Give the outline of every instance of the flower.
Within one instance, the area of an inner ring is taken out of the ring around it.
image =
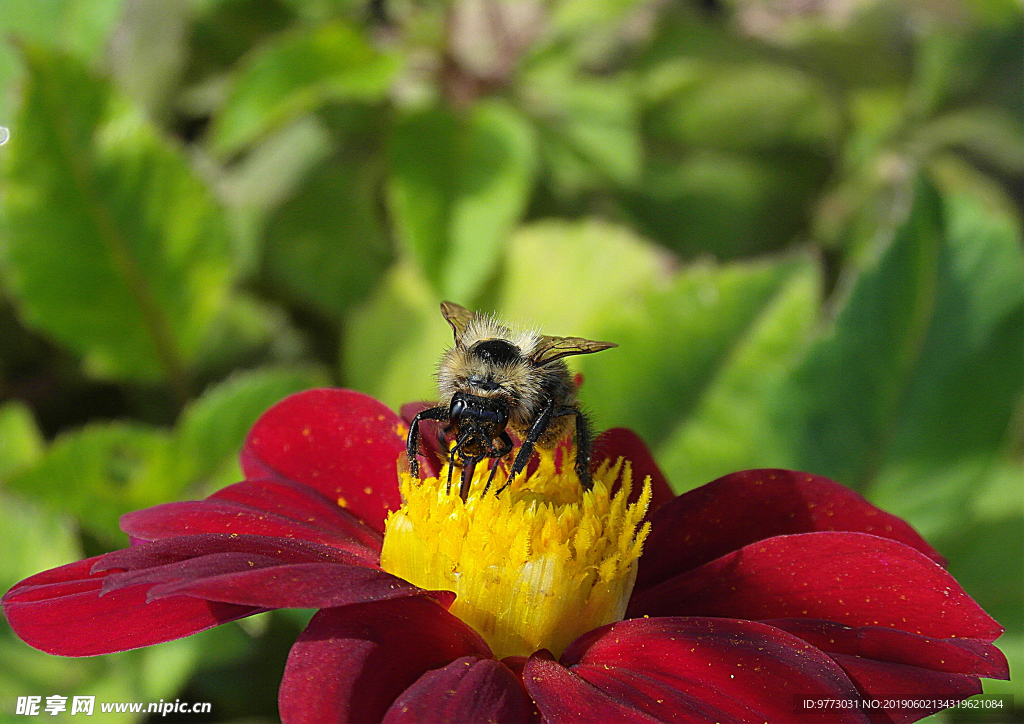
[[[637,564],[650,524],[639,525],[652,496],[649,482],[637,502],[630,503],[631,469],[622,459],[612,466],[607,460],[593,474],[593,489],[583,492],[575,471],[575,458],[557,468],[554,454],[539,449],[539,462],[532,473],[508,482],[505,471],[498,465],[492,487],[487,463],[477,464],[466,501],[448,486],[446,473],[423,481],[401,473],[402,508],[388,517],[381,556],[381,568],[423,588],[449,590],[457,595],[449,611],[482,634],[495,657],[527,656],[543,648],[560,655],[575,638],[605,624],[622,620],[636,578]]]
[[[627,430],[609,430],[596,441],[595,465],[628,461],[635,481],[649,480],[648,534],[638,568],[624,617],[577,636],[557,659],[547,649],[496,659],[484,637],[450,611],[456,596],[445,590],[425,590],[379,567],[385,519],[403,505],[394,466],[403,456],[407,422],[367,395],[329,388],[294,395],[264,413],[246,439],[240,460],[247,479],[200,501],[163,504],[121,518],[132,547],[40,573],[19,583],[3,597],[4,611],[14,631],[29,644],[49,653],[83,657],[163,642],[265,610],[283,607],[320,608],[291,650],[279,694],[281,718],[289,724],[332,722],[536,721],[747,721],[911,722],[981,690],[979,677],[1008,678],[1007,661],[992,643],[1003,629],[976,604],[942,566],[942,559],[910,526],[833,481],[803,473],[765,469],[736,473],[674,498],[642,441]],[[883,703],[881,708],[802,709],[802,700],[861,700]],[[422,469],[435,477],[441,469],[429,450]],[[622,494],[636,503],[642,491],[622,486]]]

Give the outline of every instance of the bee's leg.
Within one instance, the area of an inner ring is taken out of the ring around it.
[[[576,452],[575,470],[582,486],[585,491],[592,490],[592,485],[590,470],[590,461],[592,449],[592,433],[589,420],[585,413],[576,407],[567,407],[554,412],[554,417],[576,415],[576,430],[575,434]]]
[[[494,460],[489,477],[482,494],[485,495],[489,489],[495,476],[501,458],[502,458],[512,451],[513,445],[511,440],[507,432],[502,432],[498,439],[504,449],[493,449],[493,454]]]
[[[452,475],[454,467],[454,460],[453,458],[449,461],[448,470],[446,491],[446,495],[450,495],[452,480]]]
[[[448,408],[440,406],[423,410],[416,414],[410,424],[406,448],[409,464],[410,474],[415,477],[419,477],[419,464],[416,458],[419,448],[419,422],[422,420],[444,420],[448,415]]]
[[[542,436],[549,426],[554,412],[554,403],[552,399],[544,408],[533,423],[515,459],[505,484],[495,494],[500,494],[523,469],[527,466],[537,440]]]
[[[477,463],[482,459],[482,455],[476,456],[471,456],[468,460],[464,461],[464,466],[462,472],[462,477],[460,487],[460,498],[466,503],[468,494]]]
[[[456,455],[460,450],[472,437],[472,431],[466,430],[453,447],[449,450],[448,457],[448,475],[446,491],[446,495],[450,495],[453,469],[456,464]]]

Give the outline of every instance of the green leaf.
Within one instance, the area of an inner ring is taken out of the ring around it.
[[[284,295],[333,319],[340,319],[351,303],[362,299],[376,284],[390,258],[386,236],[380,222],[377,205],[379,170],[373,161],[342,153],[327,160],[314,169],[296,194],[276,211],[268,223],[264,245],[263,272],[271,285],[282,290]]]
[[[0,490],[0,587],[5,591],[20,580],[43,570],[73,562],[82,556],[75,529],[68,517],[57,515]]]
[[[165,2],[161,0],[134,0],[127,4],[116,29],[109,63],[111,74],[118,86],[128,97],[145,108],[150,117],[167,119],[173,102],[172,98],[187,60],[187,44],[194,8],[186,3]]]
[[[874,259],[867,259],[847,288],[837,315],[776,392],[766,423],[776,431],[777,449],[765,455],[765,462],[786,459],[789,465],[865,490],[874,503],[907,519],[927,536],[959,526],[976,490],[982,490],[1005,453],[1007,432],[1024,385],[1024,261],[1019,227],[1013,214],[972,193],[952,193],[942,200],[931,186],[921,181],[906,219]]]
[[[130,511],[174,499],[179,485],[167,475],[171,450],[170,440],[166,433],[137,423],[93,423],[81,429],[59,436],[36,465],[12,477],[10,487],[36,500],[45,502],[54,510],[74,514],[87,529],[108,545],[121,544],[124,540],[117,523],[119,516]]]
[[[121,14],[125,0],[50,0],[46,2],[6,2],[0,5],[0,37],[6,39],[14,37],[65,49],[86,60],[95,60],[105,49],[109,34]],[[9,91],[23,76],[15,46],[4,41],[0,45],[0,119],[10,119],[13,96]],[[11,125],[5,122],[0,125]]]
[[[547,333],[601,337],[603,312],[621,305],[623,299],[668,279],[666,260],[658,250],[622,228],[598,222],[546,222],[519,229],[508,244],[501,283],[484,309],[492,306],[515,326],[538,326]],[[415,267],[408,263],[393,266],[376,294],[351,316],[345,329],[343,382],[373,395],[395,408],[409,401],[435,398],[434,377],[437,361],[452,341],[451,330],[440,314],[439,297]]]
[[[607,338],[620,344],[619,350],[581,359],[579,365],[586,379],[582,397],[604,426],[624,426],[635,430],[654,450],[660,448],[672,431],[697,411],[700,400],[734,357],[744,355],[743,345],[760,342],[753,340],[768,306],[774,304],[800,266],[796,262],[780,263],[771,261],[722,265],[696,264],[681,271],[667,289],[652,291],[610,316],[605,326]]]
[[[736,67],[706,67],[701,82],[688,86],[676,101],[655,113],[651,123],[653,133],[687,146],[706,147],[738,151],[779,148],[804,147],[826,151],[833,146],[839,134],[841,117],[826,92],[812,77],[798,70],[779,65],[758,64]]]
[[[605,318],[621,307],[635,305],[637,299],[650,289],[667,285],[670,279],[670,259],[659,250],[627,228],[596,220],[573,222],[552,220],[529,225],[517,231],[509,245],[504,274],[496,295],[496,307],[512,321],[522,325],[537,325],[548,334],[597,337],[606,331]],[[616,355],[619,351],[602,354]]]
[[[342,351],[342,380],[345,385],[372,395],[396,410],[404,403],[435,398],[434,373],[437,362],[446,346],[451,344],[451,330],[441,315],[439,307],[440,299],[417,268],[407,263],[398,263],[391,267],[366,303],[352,311],[344,328]]]
[[[185,409],[175,430],[173,455],[177,463],[177,474],[182,481],[190,483],[216,474],[216,482],[231,483],[243,479],[237,459],[246,435],[257,418],[270,407],[289,395],[303,390],[330,384],[326,374],[312,368],[272,368],[238,373],[208,390]]]
[[[43,453],[45,442],[28,405],[18,401],[11,401],[0,406],[0,483],[37,461]]]
[[[504,277],[495,297],[497,308],[513,323],[538,326],[547,333],[590,337],[619,343],[619,348],[572,360],[584,374],[582,399],[601,427],[629,426],[655,447],[686,417],[718,370],[761,319],[767,305],[792,285],[801,289],[789,292],[805,302],[814,289],[815,273],[807,261],[720,265],[698,264],[672,275],[669,257],[628,230],[600,222],[544,222],[519,230],[510,246]],[[806,317],[790,309],[799,302],[791,301],[788,320]]]
[[[632,86],[621,79],[603,78],[599,80],[574,71],[564,59],[556,58],[531,70],[524,76],[521,94],[525,110],[536,124],[547,169],[561,192],[569,196],[610,184],[625,187],[634,186],[640,178],[643,154],[637,103]]]
[[[833,327],[813,346],[779,395],[780,416],[788,417],[793,429],[786,428],[799,468],[827,476],[854,487],[862,487],[878,470],[883,452],[892,434],[906,386],[911,379],[934,312],[942,230],[941,203],[932,188],[920,185],[911,213],[876,264],[868,266],[855,281]]]
[[[957,526],[964,508],[993,475],[1007,440],[1007,429],[1024,386],[1024,254],[1021,250],[1021,231],[1014,213],[966,190],[945,196],[946,227],[935,286],[936,300],[927,338],[923,340],[914,376],[907,384],[903,403],[879,476],[868,491],[874,499],[929,533]]]
[[[923,360],[921,373],[907,394],[907,401],[880,471],[867,492],[873,502],[907,519],[925,535],[937,535],[960,526],[968,509],[975,507],[973,500],[984,492],[1002,472],[997,461],[1002,451],[1015,404],[1024,390],[1024,373],[1021,362],[1024,357],[1024,308],[1023,304],[993,330],[989,342],[957,364],[944,375],[933,377],[925,373],[941,365],[933,358]],[[929,352],[955,354],[952,347],[943,347]],[[925,387],[930,379],[934,386]]]
[[[822,157],[811,154],[790,153],[768,159],[732,152],[701,150],[653,159],[636,191],[626,195],[624,202],[640,231],[690,259],[708,252],[720,260],[743,257],[782,247],[807,231],[807,209],[830,169]]]
[[[994,466],[988,473],[986,484],[978,492],[973,500],[973,511],[976,518],[983,520],[996,520],[1009,516],[1016,516],[1024,518],[1024,495],[1020,495],[1024,488],[1024,461],[1019,459],[1002,461]]]
[[[22,50],[30,72],[24,102],[14,130],[19,140],[11,146],[6,171],[6,242],[0,254],[11,292],[20,300],[25,320],[82,355],[87,371],[100,377],[143,380],[170,379],[183,394],[185,369],[196,352],[204,330],[221,308],[231,276],[230,259],[223,219],[209,191],[192,172],[182,154],[163,140],[140,114],[124,104],[106,82],[96,79],[73,59],[26,45]]]
[[[255,52],[244,64],[233,84],[227,101],[213,126],[211,140],[214,149],[221,155],[232,155],[261,135],[327,103],[349,101],[374,102],[383,99],[401,66],[398,58],[375,51],[364,36],[348,24],[334,22],[283,34]]]
[[[818,320],[822,280],[818,264],[806,260],[793,267],[789,275],[737,339],[708,384],[699,392],[700,398],[691,412],[656,452],[662,469],[677,491],[685,491],[735,471],[760,467],[789,467],[788,452],[769,420],[774,391],[786,374],[801,358]]]
[[[286,313],[278,307],[264,303],[247,294],[237,293],[231,297],[228,304],[210,326],[203,340],[194,365],[195,370],[206,379],[216,379],[228,375],[236,368],[269,361],[284,363],[296,361],[306,353],[306,343],[301,335],[292,325]]]
[[[940,551],[949,559],[949,570],[986,611],[1008,629],[1015,632],[1024,632],[1024,517],[1010,516],[998,521],[982,521],[960,525],[937,543]]]
[[[933,120],[916,130],[914,141],[922,146],[929,152],[950,148],[962,149],[983,160],[986,164],[1010,174],[1021,174],[1024,170],[1024,128],[1018,120],[1002,109],[989,107],[980,107],[952,111]]]
[[[392,138],[388,200],[402,244],[442,296],[470,303],[495,271],[503,242],[524,213],[532,186],[536,154],[533,130],[516,112],[498,100],[481,101],[464,117],[457,117],[443,109],[432,109],[407,116],[396,125]]]

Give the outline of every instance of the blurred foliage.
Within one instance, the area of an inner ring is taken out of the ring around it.
[[[206,494],[240,476],[235,456],[249,425],[262,410],[293,391],[326,384],[353,386],[396,406],[432,395],[432,370],[451,333],[437,311],[443,297],[560,334],[615,340],[619,349],[579,360],[584,400],[600,427],[631,426],[646,438],[678,491],[750,466],[786,466],[831,476],[916,525],[946,556],[965,588],[1009,629],[1002,639],[1016,682],[986,682],[987,692],[1024,694],[1024,263],[1021,230],[1024,178],[1024,15],[1017,0],[821,0],[804,3],[764,0],[10,0],[0,6],[0,125],[10,129],[0,165],[0,583],[125,544],[117,516],[139,507]],[[88,660],[60,660],[31,651],[5,629],[0,636],[0,720],[20,694],[85,693],[109,700],[211,699],[217,720],[275,720],[274,691],[285,653],[309,612],[278,612],[151,649]]]

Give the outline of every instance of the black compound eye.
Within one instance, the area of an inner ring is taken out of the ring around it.
[[[466,408],[465,402],[462,398],[456,397],[451,404],[449,418],[454,421],[458,421],[464,413]]]

